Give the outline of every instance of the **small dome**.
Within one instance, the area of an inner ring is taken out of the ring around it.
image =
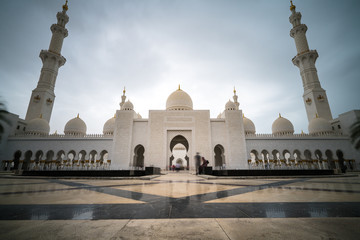
[[[115,121],[116,117],[115,116],[113,117],[106,121],[106,122],[103,127],[103,134],[106,135],[113,135],[115,127]]]
[[[229,100],[226,104],[225,107],[226,110],[236,110],[236,104],[233,102]]]
[[[84,121],[80,118],[79,119],[79,114],[77,117],[72,119],[67,122],[64,129],[64,133],[67,135],[86,135],[87,126],[86,125]]]
[[[249,119],[244,116],[243,115],[243,119],[245,134],[255,134],[256,131],[254,123]]]
[[[133,104],[132,104],[129,100],[125,102],[122,107],[121,110],[133,110],[134,108]]]
[[[308,126],[309,134],[326,134],[333,133],[333,131],[330,123],[325,119],[324,118],[316,117],[310,121]]]
[[[49,135],[50,128],[49,123],[44,119],[41,116],[38,118],[33,119],[28,122],[27,127],[26,133],[31,134]]]
[[[166,105],[166,110],[193,110],[193,103],[191,97],[184,91],[180,89],[180,86],[179,89],[170,94],[167,100]]]
[[[288,119],[281,117],[280,113],[278,118],[273,122],[272,127],[272,134],[277,135],[283,135],[292,134],[294,133],[294,129],[293,125]]]

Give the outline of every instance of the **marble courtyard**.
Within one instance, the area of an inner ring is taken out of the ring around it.
[[[201,177],[185,172],[169,172],[168,174],[149,178],[120,179],[75,179],[33,178],[18,177],[2,174],[0,180],[0,239],[358,239],[360,232],[360,179],[358,175],[346,175],[342,177],[242,179],[226,178],[217,178],[205,175]]]

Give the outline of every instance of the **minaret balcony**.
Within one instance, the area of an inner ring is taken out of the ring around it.
[[[64,37],[64,38],[68,36],[68,31],[67,29],[63,27],[58,24],[52,24],[51,28],[50,28],[53,34],[54,33],[59,33],[63,35]]]
[[[295,36],[296,35],[300,33],[301,33],[305,34],[308,28],[307,27],[305,24],[300,24],[294,27],[290,30],[290,36],[294,38]]]
[[[57,63],[59,68],[65,64],[66,60],[64,57],[59,54],[49,51],[45,50],[41,50],[40,55],[39,55],[43,63],[49,59],[55,60]]]
[[[308,63],[308,61],[309,61],[314,64],[315,64],[316,61],[318,57],[318,54],[316,50],[308,50],[303,52],[302,52],[296,55],[292,60],[293,64],[298,67],[300,68],[302,66],[307,65],[304,63]]]

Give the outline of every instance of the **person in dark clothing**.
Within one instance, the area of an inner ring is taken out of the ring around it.
[[[201,157],[199,152],[197,152],[194,158],[195,159],[195,163],[196,175],[197,175],[199,174],[200,166]]]
[[[202,164],[200,168],[200,174],[205,174],[205,170],[207,166],[209,163],[208,159],[207,161],[203,156],[202,159]]]

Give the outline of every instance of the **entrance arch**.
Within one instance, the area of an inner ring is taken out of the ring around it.
[[[221,167],[225,166],[225,162],[224,147],[222,145],[218,144],[214,147],[214,151],[215,155],[214,157],[215,161],[215,167],[221,168]]]
[[[145,148],[140,144],[135,147],[134,151],[133,166],[139,168],[143,168],[144,166],[144,156]]]
[[[181,135],[176,135],[170,142],[170,149],[171,155],[169,159],[169,166],[176,165],[176,164],[180,165],[180,168],[189,170],[189,159],[188,155],[189,151],[189,143],[185,137]]]

